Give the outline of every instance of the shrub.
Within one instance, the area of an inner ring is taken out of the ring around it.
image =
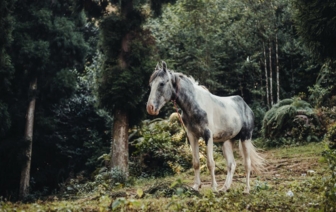
[[[154,176],[158,177],[179,173],[188,169],[191,168],[191,152],[186,137],[186,133],[180,125],[178,119],[172,119],[169,121],[159,119],[154,121],[144,121],[140,127],[136,130],[137,136],[134,136],[130,143],[132,147],[130,168],[130,176],[140,176],[145,177]]]
[[[290,99],[285,99],[276,104],[265,114],[262,125],[262,134],[265,139],[266,146],[278,146],[286,144],[295,144],[307,142],[318,141],[321,139],[324,133],[324,129],[320,122],[318,117],[313,109],[309,103],[304,101],[299,98],[294,98]]]
[[[325,151],[324,150],[323,155],[327,160],[329,164],[329,167],[331,171],[331,178],[326,181],[325,186],[325,211],[335,211],[336,209],[336,157],[336,122],[329,127],[325,137],[325,140],[328,144],[329,149]]]

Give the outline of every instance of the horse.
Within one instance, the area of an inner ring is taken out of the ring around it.
[[[197,191],[201,188],[200,173],[199,150],[198,138],[203,138],[206,144],[207,156],[207,166],[211,175],[211,184],[213,191],[217,192],[217,183],[215,177],[215,162],[213,158],[213,148],[214,142],[223,142],[222,149],[223,154],[227,162],[227,175],[225,183],[219,191],[225,192],[229,190],[231,185],[236,165],[233,153],[233,141],[239,138],[239,148],[244,160],[244,164],[246,173],[246,186],[243,192],[247,194],[250,192],[250,174],[252,170],[258,173],[262,172],[264,168],[264,159],[257,152],[251,141],[254,124],[254,113],[243,99],[239,96],[220,97],[212,94],[206,89],[198,84],[192,77],[167,69],[167,65],[163,60],[160,68],[159,62],[149,80],[150,92],[146,107],[147,111],[150,115],[158,115],[161,108],[169,101],[174,101],[178,104],[182,111],[182,119],[186,128],[187,135],[192,151],[192,161],[195,175],[193,189]]]

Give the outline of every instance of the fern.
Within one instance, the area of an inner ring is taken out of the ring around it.
[[[267,138],[270,146],[275,146],[287,143],[296,143],[302,141],[314,141],[318,140],[317,137],[321,136],[320,130],[322,128],[318,126],[322,125],[309,103],[304,101],[299,98],[293,98],[291,99],[285,99],[274,105],[265,115],[263,120],[262,131],[262,135]],[[310,124],[306,125],[307,120]]]

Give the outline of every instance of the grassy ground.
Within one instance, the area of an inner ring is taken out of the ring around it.
[[[312,143],[304,146],[292,147],[284,147],[261,152],[267,161],[267,172],[259,176],[253,175],[251,181],[251,195],[244,195],[243,191],[245,183],[244,170],[240,158],[237,159],[237,167],[231,191],[224,193],[213,193],[210,188],[210,177],[205,167],[202,171],[201,178],[203,185],[199,193],[195,192],[189,188],[193,181],[193,172],[191,171],[176,176],[163,179],[137,180],[132,187],[120,188],[110,191],[102,188],[71,200],[65,200],[55,197],[51,197],[47,200],[40,200],[33,203],[15,203],[0,201],[0,211],[109,211],[113,210],[118,211],[323,211],[324,192],[323,183],[330,175],[327,163],[323,160],[321,153],[324,149],[324,143]],[[216,177],[220,188],[224,182],[225,178],[223,157],[216,159],[219,168],[216,169]]]

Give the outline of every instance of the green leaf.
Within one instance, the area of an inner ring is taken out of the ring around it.
[[[143,190],[140,188],[137,189],[137,195],[140,197],[138,198],[142,198],[143,194]]]
[[[112,205],[112,210],[114,210],[118,208],[119,206],[125,202],[125,198],[119,198],[113,202]]]
[[[310,142],[312,137],[310,135],[308,136],[307,136],[306,140],[308,141],[306,142]]]

